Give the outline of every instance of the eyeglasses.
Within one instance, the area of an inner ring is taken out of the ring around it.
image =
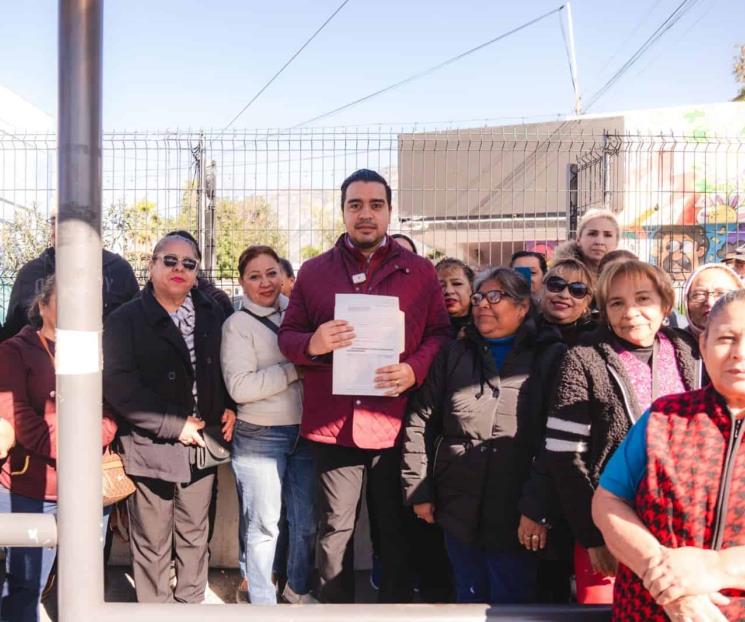
[[[563,278],[556,276],[550,276],[545,282],[545,286],[546,290],[552,293],[559,293],[568,288],[569,293],[573,298],[581,300],[587,296],[589,292],[588,287],[585,283],[579,282],[568,282]]]
[[[711,298],[715,301],[733,290],[727,290],[719,289],[717,290],[697,290],[690,292],[688,298],[690,302],[699,304],[704,302]]]
[[[499,290],[491,290],[484,293],[478,292],[471,295],[470,301],[473,307],[478,307],[485,298],[489,304],[496,304],[505,297],[510,297],[510,295],[503,291]]]
[[[175,255],[168,255],[158,256],[157,255],[153,256],[153,261],[160,259],[167,268],[174,268],[180,263],[186,271],[192,272],[196,270],[198,266],[198,260],[188,257],[180,258]]]

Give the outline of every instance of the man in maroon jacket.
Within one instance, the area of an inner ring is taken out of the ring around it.
[[[320,599],[329,603],[354,603],[354,581],[351,549],[362,484],[365,473],[378,525],[383,573],[379,594],[379,602],[410,602],[412,594],[400,477],[399,435],[410,389],[422,385],[434,356],[450,336],[450,323],[432,263],[395,244],[386,234],[391,214],[391,189],[383,176],[364,168],[350,175],[341,186],[342,213],[346,230],[331,250],[302,264],[279,335],[279,348],[295,364],[304,366],[305,389],[301,433],[314,443],[316,465],[319,481]],[[332,351],[352,344],[355,327],[333,317],[336,293],[351,293],[398,296],[400,309],[405,313],[405,348],[398,363],[375,370],[375,385],[387,391],[384,397],[332,395]]]

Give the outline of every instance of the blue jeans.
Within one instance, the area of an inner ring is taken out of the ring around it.
[[[456,598],[458,603],[525,604],[537,602],[537,576],[538,560],[536,554],[526,551],[494,552],[464,544],[446,532],[445,537],[449,557],[451,561],[456,587]]]
[[[5,569],[6,573],[5,581],[2,587],[2,602],[0,606],[0,621],[5,622],[38,622],[39,618],[38,611],[41,595],[53,566],[56,554],[56,548],[24,547],[6,549]],[[28,497],[13,493],[0,485],[0,513],[33,513],[56,514],[58,503]],[[103,523],[103,533],[105,538],[110,508],[106,508]]]
[[[240,508],[239,535],[241,571],[248,581],[251,604],[276,604],[276,592],[271,580],[273,562],[278,538],[282,500],[285,505],[289,532],[287,573],[289,586],[299,595],[309,593],[316,531],[314,500],[314,465],[310,444],[299,436],[299,425],[271,426],[259,426],[239,420],[236,424],[233,441],[232,467],[236,478]]]

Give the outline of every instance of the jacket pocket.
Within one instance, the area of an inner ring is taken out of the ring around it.
[[[442,479],[451,467],[462,460],[472,446],[472,441],[468,439],[460,439],[441,437],[436,446],[432,472],[435,482]]]
[[[265,426],[251,423],[238,419],[236,422],[235,433],[246,437],[257,438],[267,434],[271,430],[273,426]]]

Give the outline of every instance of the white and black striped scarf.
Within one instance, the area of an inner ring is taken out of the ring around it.
[[[198,417],[197,402],[196,365],[196,358],[194,340],[194,335],[196,320],[195,310],[191,294],[187,295],[182,304],[174,313],[169,314],[182,336],[187,347],[194,375],[194,382],[192,388],[192,392],[194,400],[194,414]]]

